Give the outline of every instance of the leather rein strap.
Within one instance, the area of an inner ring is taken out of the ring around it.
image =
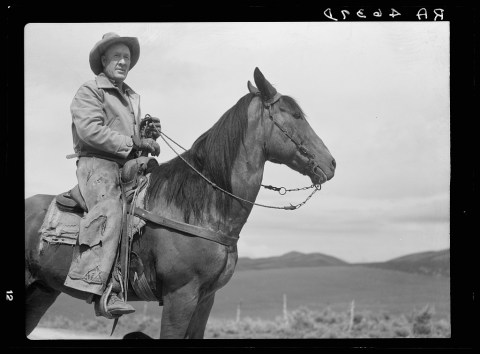
[[[235,246],[239,238],[239,235],[228,235],[220,232],[216,232],[205,228],[172,220],[138,207],[135,207],[134,212],[135,215],[147,221],[167,227],[167,228],[176,230],[197,237],[203,238],[227,246]]]

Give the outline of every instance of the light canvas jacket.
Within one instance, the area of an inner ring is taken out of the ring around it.
[[[80,156],[94,156],[101,157],[121,163],[126,162],[133,146],[132,135],[139,136],[140,108],[140,96],[124,83],[125,97],[102,72],[96,78],[83,84],[77,92],[71,104],[73,145],[75,152]]]

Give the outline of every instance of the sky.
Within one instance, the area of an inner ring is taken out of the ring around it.
[[[140,44],[140,59],[124,81],[141,95],[141,112],[161,118],[163,132],[187,148],[247,92],[247,80],[253,82],[253,71],[257,66],[280,93],[294,97],[307,115],[307,120],[326,145],[337,162],[336,175],[301,208],[293,211],[268,209],[255,206],[241,233],[238,245],[239,257],[270,257],[293,251],[308,253],[317,252],[337,257],[348,262],[367,262],[384,261],[411,253],[444,249],[450,246],[450,173],[449,22],[240,22],[186,23],[32,23],[25,26],[25,198],[38,194],[60,194],[76,185],[75,159],[66,159],[66,155],[73,153],[70,104],[78,88],[85,82],[95,77],[88,64],[88,53],[106,32],[114,32],[122,36],[138,37]],[[311,185],[309,178],[280,165],[266,163],[263,184],[296,188]],[[280,195],[262,188],[257,199],[258,203],[280,206],[300,203],[308,196],[309,191]],[[176,156],[160,138],[161,153],[157,160],[161,163]]]

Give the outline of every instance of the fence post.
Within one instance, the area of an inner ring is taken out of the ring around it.
[[[348,332],[350,332],[353,326],[354,320],[354,310],[355,304],[353,299],[350,306],[350,319],[348,328]]]
[[[238,323],[240,322],[241,312],[241,300],[237,305],[236,320],[237,324]]]
[[[288,318],[287,301],[287,295],[285,294],[283,294],[283,318],[285,323],[288,324]]]
[[[147,316],[147,302],[144,302],[143,314],[144,320]]]

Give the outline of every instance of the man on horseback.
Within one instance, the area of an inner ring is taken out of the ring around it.
[[[140,114],[139,95],[123,82],[138,60],[140,51],[138,39],[134,37],[121,37],[114,33],[107,33],[92,49],[89,56],[90,67],[96,76],[95,80],[88,81],[79,88],[71,104],[73,142],[75,154],[78,158],[76,174],[79,188],[88,212],[80,221],[80,231],[69,272],[64,284],[69,287],[100,296],[105,292],[109,278],[113,285],[106,307],[107,312],[114,316],[135,312],[135,308],[123,301],[120,268],[114,265],[121,232],[122,216],[122,207],[121,172],[125,163],[142,155],[146,156],[150,153],[155,156],[159,155],[160,147],[156,141],[159,135],[160,121],[155,117],[148,128],[150,130],[149,139],[140,133]]]

